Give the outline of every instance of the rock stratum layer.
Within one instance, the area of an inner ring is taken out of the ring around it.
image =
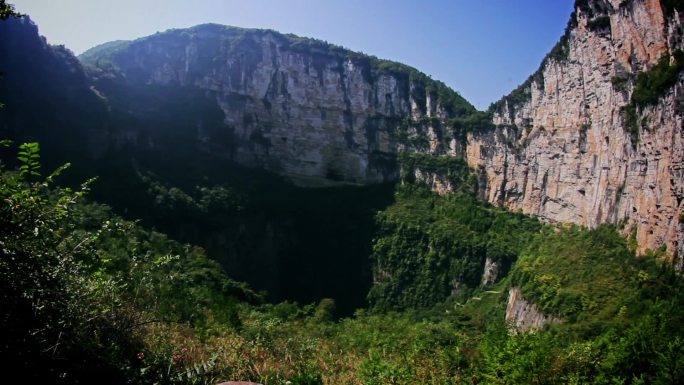
[[[657,98],[647,103],[635,104],[635,86],[639,80],[638,73],[647,73],[657,66],[661,58],[672,57],[669,64],[674,65],[674,57],[682,47],[682,14],[665,3],[657,0],[598,0],[578,1],[566,34],[542,64],[538,72],[509,96],[492,106],[495,130],[469,134],[466,155],[469,165],[478,170],[486,184],[480,191],[483,198],[493,203],[534,215],[551,222],[568,222],[592,227],[602,223],[623,223],[627,232],[634,231],[641,251],[666,245],[670,254],[684,256],[684,214],[682,204],[684,196],[684,139],[682,124],[684,101],[682,73],[678,71],[674,82],[659,90]]]

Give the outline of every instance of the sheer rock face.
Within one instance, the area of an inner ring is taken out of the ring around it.
[[[630,101],[633,81],[627,80],[621,86],[616,80],[627,79],[652,67],[662,57],[682,47],[682,14],[665,12],[658,0],[596,0],[589,2],[589,9],[578,8],[569,32],[567,58],[549,57],[524,91],[529,97],[517,99],[508,98],[494,110],[495,131],[468,135],[467,161],[483,178],[481,196],[491,202],[538,216],[546,221],[576,223],[592,227],[602,223],[617,223],[626,218],[625,232],[636,228],[636,238],[642,250],[658,248],[665,243],[671,254],[684,255],[684,214],[681,203],[684,196],[684,139],[682,129],[684,98],[684,82],[681,76],[676,85],[661,96],[657,104],[637,112],[643,125],[638,142],[633,143],[622,110]]]
[[[138,40],[111,54],[110,60],[129,84],[205,90],[209,98],[214,98],[225,115],[226,130],[233,140],[231,158],[245,165],[259,167],[297,178],[323,179],[356,183],[373,183],[397,179],[396,152],[404,145],[397,140],[397,128],[409,117],[415,120],[434,117],[442,121],[450,117],[436,93],[428,90],[426,82],[412,80],[408,73],[401,75],[380,71],[367,56],[324,52],[329,46],[297,48],[298,40],[271,31],[243,30],[215,25],[203,25],[183,31],[171,31]],[[440,133],[427,123],[423,127],[426,140],[423,151],[436,152],[442,147]],[[201,138],[206,142],[213,138]]]
[[[485,263],[481,280],[481,286],[486,286],[495,283],[498,277],[499,277],[500,269],[499,263],[493,260],[489,257],[486,257]]]
[[[635,229],[641,251],[666,245],[671,254],[684,255],[684,140],[682,130],[684,103],[684,79],[662,95],[656,104],[637,111],[641,125],[638,143],[632,140],[622,110],[629,103],[635,75],[652,67],[662,56],[682,47],[682,14],[662,8],[660,0],[582,0],[567,34],[567,49],[548,58],[523,92],[527,97],[508,97],[494,111],[495,130],[469,133],[465,142],[448,137],[446,120],[457,115],[449,113],[438,93],[429,90],[425,81],[417,81],[408,74],[381,70],[366,56],[339,51],[325,52],[330,47],[268,31],[241,30],[209,25],[164,33],[126,43],[103,59],[103,65],[111,64],[132,91],[138,86],[152,86],[169,93],[187,89],[198,90],[222,112],[221,133],[198,117],[189,129],[194,139],[184,144],[216,153],[250,166],[259,167],[295,178],[356,183],[369,183],[398,180],[396,153],[401,150],[464,156],[476,173],[482,199],[553,222],[570,222],[588,226],[625,221],[625,232]],[[98,145],[86,146],[104,154],[107,146],[154,146],[156,142],[124,124],[109,139],[102,130],[82,136]],[[416,169],[416,179],[425,181],[442,194],[454,188],[444,178]],[[2,114],[9,115],[12,107],[9,102]]]
[[[523,298],[519,288],[514,287],[509,290],[509,296],[506,310],[505,319],[514,332],[525,332],[538,330],[549,324],[561,322],[560,320],[552,316],[546,315],[537,310],[534,305]]]

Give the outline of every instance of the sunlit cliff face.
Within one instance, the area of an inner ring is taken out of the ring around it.
[[[663,57],[681,48],[682,17],[676,12],[668,16],[658,0],[642,1],[592,1],[585,10],[580,7],[566,36],[567,44],[560,54],[550,56],[528,84],[521,91],[523,97],[506,99],[494,112],[494,122],[500,127],[496,132],[469,136],[467,158],[470,165],[486,174],[487,188],[482,193],[487,200],[555,222],[571,222],[593,227],[601,223],[622,223],[625,234],[634,231],[642,252],[665,244],[671,254],[684,252],[684,228],[681,223],[684,188],[684,146],[682,134],[682,78],[662,93],[655,104],[639,108],[637,119],[641,127],[636,135],[632,134],[624,111],[630,100],[636,75],[650,69]]]

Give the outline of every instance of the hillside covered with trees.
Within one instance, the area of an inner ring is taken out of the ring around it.
[[[93,83],[112,81],[108,72],[88,73],[68,50],[35,40],[31,24],[11,25],[3,48],[15,57],[5,57],[0,102],[9,103],[0,118],[0,183],[0,362],[4,376],[28,383],[83,384],[216,384],[226,381],[251,381],[266,385],[527,384],[684,384],[684,279],[665,248],[642,251],[628,222],[589,228],[571,224],[549,223],[481,200],[482,174],[461,158],[419,151],[407,144],[396,154],[397,180],[365,185],[348,184],[301,187],[277,174],[185,146],[188,111],[205,117],[207,126],[221,122],[221,114],[199,93],[178,94],[142,87],[131,95],[101,93]],[[443,127],[460,144],[472,131],[492,129],[491,112],[478,112],[442,83],[434,82],[435,90],[458,114],[448,119],[403,120],[399,127],[413,134],[430,125]],[[112,157],[100,156],[99,134],[113,128],[146,126],[147,122],[165,126],[164,139],[178,147],[168,158],[123,144]],[[349,51],[314,40],[291,37],[294,49],[346,59]],[[383,73],[398,73],[427,82],[427,77],[409,67],[388,61],[371,61]],[[0,24],[19,17],[4,0],[0,0]],[[531,328],[518,327],[526,315],[538,314],[544,321]],[[59,139],[85,130],[92,134],[58,147]],[[99,47],[99,51],[119,49],[124,42]],[[158,120],[148,120],[150,111],[165,111]],[[28,52],[40,59],[23,64]],[[637,89],[651,87],[640,77]],[[514,301],[511,292],[519,292],[524,301]],[[667,67],[667,82],[676,75]],[[44,114],[29,113],[42,105]],[[122,99],[114,105],[107,95]]]

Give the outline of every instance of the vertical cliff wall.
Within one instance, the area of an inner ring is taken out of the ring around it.
[[[568,222],[591,226],[606,222],[626,224],[626,232],[634,230],[642,251],[666,245],[671,254],[684,255],[684,214],[682,206],[684,195],[684,138],[682,130],[684,99],[684,83],[680,68],[682,41],[682,13],[673,8],[672,3],[655,0],[579,0],[565,35],[543,62],[538,72],[514,92],[491,107],[495,129],[468,134],[467,161],[480,174],[482,197],[491,202],[538,216],[551,222]]]
[[[454,140],[446,137],[440,128],[447,120],[475,112],[474,108],[455,92],[412,68],[349,51],[326,43],[265,30],[250,30],[214,25],[203,25],[185,30],[173,30],[130,42],[115,42],[93,49],[80,57],[84,62],[108,75],[96,74],[100,78],[115,76],[119,85],[125,84],[129,90],[138,87],[161,87],[166,92],[177,92],[190,89],[202,91],[207,99],[213,100],[224,113],[224,131],[216,136],[204,129],[199,121],[196,128],[196,145],[206,144],[245,165],[259,167],[300,179],[323,179],[357,183],[379,182],[397,179],[396,154],[398,150],[440,152]],[[97,86],[107,95],[112,95],[104,86]]]
[[[675,0],[578,0],[565,35],[527,82],[492,107],[493,120],[483,124],[481,115],[457,93],[410,67],[356,53],[326,43],[265,30],[248,30],[212,25],[169,31],[130,42],[114,42],[97,47],[80,57],[89,67],[94,91],[110,108],[112,119],[109,132],[85,133],[84,138],[99,143],[97,153],[106,153],[106,147],[132,146],[161,153],[184,147],[286,175],[304,184],[325,181],[368,183],[398,180],[397,154],[402,151],[464,156],[477,175],[479,194],[488,201],[553,221],[593,226],[607,222],[624,224],[625,233],[634,233],[642,251],[666,245],[671,254],[684,255],[684,189],[683,96],[682,15]],[[442,192],[455,188],[428,169],[417,169],[415,178],[426,181]]]
[[[547,325],[561,322],[558,318],[541,313],[534,305],[523,298],[520,288],[516,287],[509,288],[509,293],[505,316],[505,320],[512,329],[513,332],[520,332],[535,331],[541,329]]]

